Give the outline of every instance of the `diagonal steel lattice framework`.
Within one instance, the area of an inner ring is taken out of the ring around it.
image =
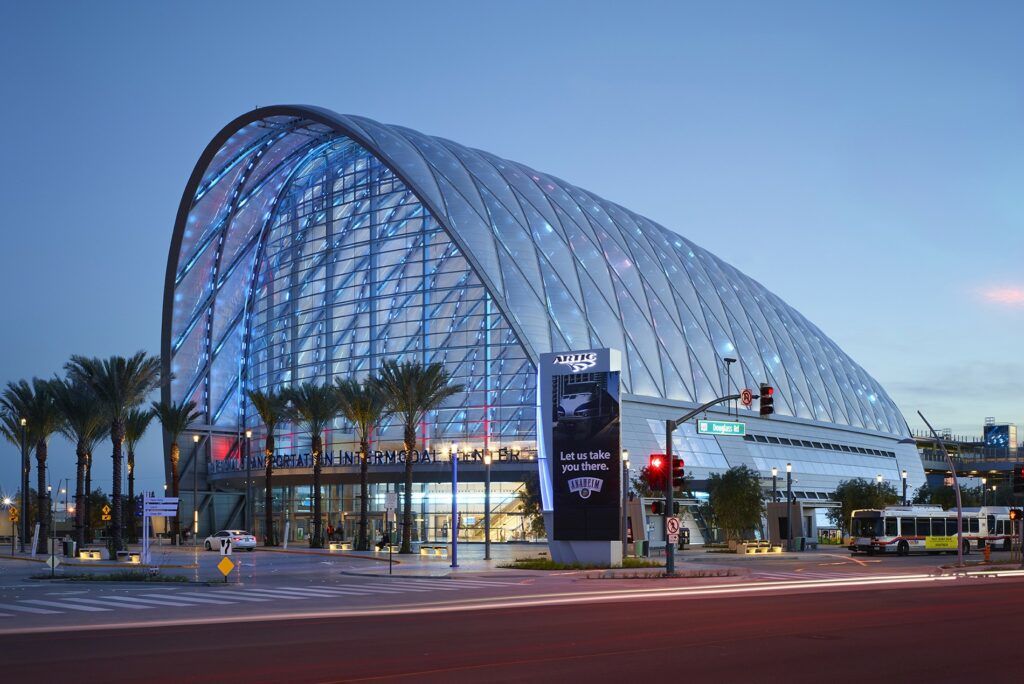
[[[726,393],[721,357],[738,357],[739,384],[774,384],[778,414],[906,437],[906,422],[879,384],[816,327],[758,283],[676,233],[561,180],[489,154],[403,128],[311,107],[282,106],[252,111],[230,123],[207,147],[186,188],[177,218],[167,270],[162,353],[166,371],[175,373],[164,399],[193,398],[211,426],[231,433],[258,426],[243,402],[243,390],[349,375],[363,378],[387,358],[441,361],[470,390],[436,413],[424,427],[424,437],[530,442],[535,436],[535,362],[542,352],[607,346],[622,350],[625,392],[698,404]]]

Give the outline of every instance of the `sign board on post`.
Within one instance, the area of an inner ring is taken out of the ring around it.
[[[740,394],[740,401],[745,407],[750,408],[752,404],[753,398],[753,391],[749,388],[744,388]]]
[[[386,492],[385,499],[385,507],[389,514],[389,515],[393,515],[397,508],[397,502],[398,496],[397,492]]]
[[[544,510],[550,511],[548,533],[553,560],[557,562],[582,562],[613,564],[621,561],[621,524],[622,474],[619,408],[621,356],[617,350],[599,349],[565,353],[541,354],[539,383],[542,457],[539,463]]]
[[[10,522],[15,523],[19,522],[20,518],[18,509],[13,506],[9,509],[8,516]]]
[[[698,420],[698,433],[703,434],[710,434],[722,436],[746,436],[745,423],[740,422],[726,421]]]
[[[233,552],[232,551],[232,546],[230,538],[220,538],[220,554],[223,556],[231,556]]]
[[[666,527],[668,534],[673,535],[677,535],[680,529],[680,521],[678,517],[669,517],[666,521]]]

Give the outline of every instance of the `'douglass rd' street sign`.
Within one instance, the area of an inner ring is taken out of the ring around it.
[[[703,434],[710,434],[722,436],[746,436],[745,423],[741,422],[702,420],[698,420],[698,433]]]

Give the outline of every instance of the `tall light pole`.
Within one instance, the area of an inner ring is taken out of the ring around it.
[[[622,556],[625,558],[627,554],[628,544],[628,511],[627,513],[629,485],[629,453],[628,449],[623,449],[621,458],[623,467],[622,503],[621,522]]]
[[[725,357],[723,361],[725,365],[727,378],[727,389],[726,394],[729,395],[731,394],[731,371],[730,373],[731,364],[736,362],[736,358]],[[738,420],[738,408],[736,408],[736,416]],[[669,458],[671,462],[671,454],[669,454]],[[733,402],[734,406],[735,408],[735,402]]]
[[[22,464],[21,509],[21,541],[20,548],[22,553],[25,553],[25,548],[28,538],[28,525],[29,511],[28,507],[29,473],[30,466],[26,447],[27,443],[27,419],[23,417],[20,420],[20,441]]]
[[[987,505],[987,478],[982,476],[981,480],[983,497],[983,507]]]
[[[252,500],[253,496],[251,474],[251,444],[252,430],[246,430],[245,435],[246,440],[244,446],[246,470],[246,491],[245,514],[245,521],[246,531],[254,532],[250,528],[254,528],[253,519],[253,504]]]
[[[16,549],[16,538],[17,536],[14,524],[12,522],[12,528],[11,541],[12,545],[11,550],[11,555],[14,556]],[[13,500],[9,497],[4,497],[2,502],[5,508],[9,511],[13,504]]]
[[[792,467],[791,463],[786,463],[787,483],[787,542],[787,551],[792,551]]]
[[[198,525],[199,515],[197,479],[199,451],[199,447],[200,435],[194,433],[193,438],[194,447],[192,463],[193,475],[193,546],[196,547],[196,538],[198,534]]]
[[[774,466],[771,468],[772,478],[772,501],[773,503],[777,502],[777,484],[778,468]]]
[[[458,568],[457,550],[458,540],[458,524],[457,497],[458,475],[457,443],[453,442],[451,446],[450,456],[452,467],[452,493],[451,536],[452,542],[451,561],[450,568]]]
[[[903,505],[906,506],[908,505],[907,496],[907,481],[908,473],[904,468],[901,472],[902,486],[902,495]]]
[[[491,548],[490,529],[490,517],[491,513],[490,502],[491,474],[491,470],[492,458],[491,453],[488,449],[484,454],[483,458],[485,467],[485,510],[484,514],[485,540],[485,551],[484,560],[491,560],[490,550]]]
[[[882,492],[882,488],[883,476],[880,474],[876,474],[876,488],[878,496],[881,497]]]

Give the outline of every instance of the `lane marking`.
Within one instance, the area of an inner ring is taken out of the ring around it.
[[[156,599],[132,597],[110,596],[106,599],[120,602],[133,603],[140,603],[158,606],[166,606],[183,607],[193,605],[193,604],[163,599]]]
[[[33,608],[25,606],[21,606],[10,604],[0,604],[0,608],[6,610],[10,610],[34,614],[57,614],[60,612],[39,608]]]
[[[89,606],[83,606],[52,601],[34,599],[21,601],[23,602],[46,606],[80,611],[85,612],[106,612],[112,609]]]
[[[150,609],[154,607],[149,605],[138,605],[115,603],[112,604],[106,601],[99,599],[79,598],[69,598],[66,600],[95,604],[103,606],[119,608],[124,608],[144,610]]]
[[[239,590],[232,590],[233,594],[230,596],[231,602],[236,602],[240,601],[245,602],[267,602],[271,600],[268,598],[260,598],[242,595]],[[199,595],[194,592],[187,594],[188,595]]]
[[[227,601],[216,599],[212,599],[204,597],[192,596],[187,596],[179,594],[175,594],[172,600],[181,601],[188,601],[200,603],[224,605],[231,605],[232,601]],[[146,597],[163,599],[163,596],[156,594],[142,594],[141,596]]]

